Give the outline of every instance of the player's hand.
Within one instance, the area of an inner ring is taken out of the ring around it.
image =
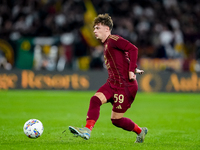
[[[136,80],[136,76],[134,72],[130,71],[129,72],[129,80],[131,81]]]
[[[136,68],[135,73],[140,74],[140,75],[144,73],[144,70],[141,70]]]

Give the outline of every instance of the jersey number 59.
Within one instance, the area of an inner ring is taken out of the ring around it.
[[[119,100],[119,103],[123,103],[124,101],[124,95],[122,94],[114,94],[114,99],[115,97],[114,103],[117,103]]]

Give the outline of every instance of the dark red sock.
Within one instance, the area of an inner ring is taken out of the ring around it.
[[[91,130],[94,126],[94,125],[98,119],[100,114],[100,107],[102,104],[101,100],[96,96],[92,96],[90,102],[89,108],[88,110],[86,122],[87,120],[87,122],[85,127],[89,128]]]
[[[141,128],[139,128],[137,124],[134,123],[131,119],[123,117],[124,118],[118,119],[111,119],[113,124],[114,125],[128,131],[133,131],[138,134],[141,132]]]

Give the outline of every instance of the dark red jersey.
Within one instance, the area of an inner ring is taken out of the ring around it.
[[[129,78],[129,71],[130,71],[134,72],[137,67],[136,61],[137,62],[138,51],[137,47],[132,44],[128,41],[121,37],[117,35],[110,35],[106,40],[104,43],[104,58],[105,62],[108,72],[108,82],[112,84],[113,85],[120,86],[120,87],[129,85],[133,84],[137,84],[137,81],[130,81]]]

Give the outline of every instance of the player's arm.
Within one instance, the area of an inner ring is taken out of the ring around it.
[[[129,80],[136,80],[136,74],[134,73],[138,73],[141,74],[145,71],[137,69],[137,62],[138,52],[138,48],[131,43],[129,41],[122,38],[119,38],[117,41],[113,40],[114,42],[113,44],[119,49],[125,51],[123,52],[128,52],[129,60]]]
[[[115,43],[116,47],[123,51],[128,52],[129,60],[130,60],[129,63],[129,71],[133,72],[134,74],[136,67],[137,69],[137,62],[138,52],[138,48],[131,43],[129,41],[122,38],[119,38]]]

